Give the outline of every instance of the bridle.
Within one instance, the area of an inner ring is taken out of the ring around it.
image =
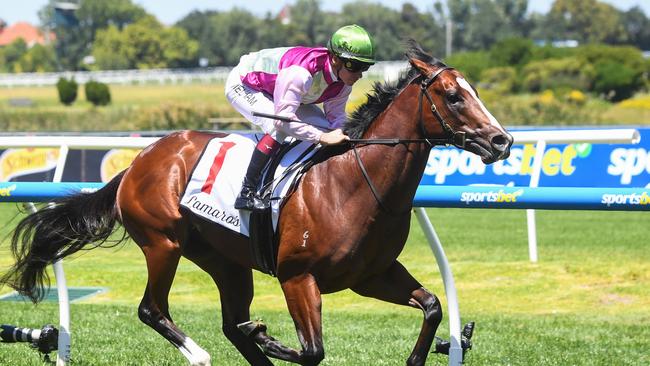
[[[349,142],[354,146],[359,144],[364,145],[378,144],[387,145],[394,145],[408,143],[425,143],[432,147],[440,145],[452,145],[464,150],[467,139],[466,133],[462,131],[454,131],[442,116],[433,101],[428,89],[443,72],[449,70],[454,70],[454,68],[448,67],[442,67],[434,72],[432,75],[426,78],[421,74],[415,77],[411,83],[416,79],[421,77],[420,86],[420,91],[418,99],[418,123],[421,134],[425,138],[417,139],[401,139],[397,138],[381,139],[350,139]],[[445,135],[443,138],[427,138],[426,130],[424,126],[423,109],[424,104],[423,99],[425,96],[431,105],[430,110],[436,119],[440,124]]]
[[[357,145],[370,145],[375,144],[390,145],[394,146],[399,144],[416,143],[425,143],[432,147],[439,145],[452,145],[464,150],[467,140],[465,132],[461,131],[454,131],[442,116],[433,101],[428,89],[443,72],[447,70],[455,70],[450,67],[442,67],[434,72],[431,76],[424,78],[423,75],[416,76],[411,83],[418,77],[422,77],[420,84],[420,91],[418,99],[418,123],[421,134],[425,138],[417,139],[350,139],[356,160],[365,179],[369,187],[381,210],[390,214],[396,214],[391,210],[385,206],[366,169],[361,159],[357,150]],[[427,138],[423,115],[423,99],[425,96],[431,105],[430,109],[435,118],[440,124],[445,135],[443,138]]]
[[[423,97],[426,97],[431,106],[430,109],[432,113],[440,124],[445,134],[444,144],[448,144],[453,145],[461,149],[465,149],[466,139],[466,133],[463,131],[453,131],[452,129],[439,112],[428,90],[432,83],[446,70],[454,70],[453,68],[447,67],[442,67],[427,78],[422,80],[420,84],[420,91],[418,103],[419,123],[420,130],[423,136],[426,136],[426,130],[424,126],[422,113],[423,103]],[[431,139],[424,138],[431,146],[435,146],[437,141],[432,142],[428,141]]]

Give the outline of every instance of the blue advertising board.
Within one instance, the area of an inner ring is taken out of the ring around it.
[[[638,128],[641,138],[640,144],[548,144],[544,154],[539,184],[540,187],[650,187],[650,128]],[[437,147],[432,150],[420,185],[445,185],[449,186],[488,185],[529,186],[536,148],[534,144],[513,145],[510,156],[507,160],[488,165],[483,164],[477,155],[451,147]]]

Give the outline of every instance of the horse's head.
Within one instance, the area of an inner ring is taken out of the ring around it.
[[[419,81],[421,87],[418,104],[422,134],[429,138],[439,138],[441,135],[454,145],[479,155],[484,163],[489,164],[509,156],[513,138],[486,108],[479,98],[476,90],[471,86],[460,72],[439,61],[433,62],[434,58],[426,54],[415,42],[411,42],[411,46],[407,54],[410,64],[421,73],[413,82]]]

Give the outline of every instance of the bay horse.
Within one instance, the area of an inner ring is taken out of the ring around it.
[[[210,356],[174,324],[169,313],[168,296],[180,257],[188,258],[211,276],[219,289],[223,322],[222,331],[251,365],[272,365],[270,357],[302,365],[318,365],[325,358],[321,318],[321,295],[349,289],[363,296],[420,309],[424,317],[419,336],[406,365],[424,365],[442,317],[441,302],[414,278],[397,259],[405,244],[409,231],[413,199],[433,144],[443,142],[457,145],[480,156],[486,165],[508,157],[513,139],[481,103],[476,92],[460,72],[425,53],[415,41],[410,41],[406,53],[411,66],[396,83],[376,84],[367,102],[353,113],[343,129],[357,143],[331,148],[308,170],[291,196],[285,201],[278,223],[279,246],[276,273],[301,345],[301,350],[289,348],[268,334],[265,324],[250,321],[250,307],[253,297],[253,269],[257,270],[247,238],[219,226],[211,225],[179,208],[179,202],[194,166],[209,140],[226,134],[191,131],[176,132],[162,138],[142,151],[129,167],[96,192],[65,197],[22,219],[13,233],[11,247],[17,263],[0,280],[37,302],[43,298],[43,286],[47,281],[46,266],[80,250],[109,245],[110,236],[119,222],[126,230],[120,242],[128,235],[142,250],[146,259],[148,279],[138,311],[139,318],[179,349],[192,365],[210,365]],[[382,139],[398,139],[392,143],[382,143]]]

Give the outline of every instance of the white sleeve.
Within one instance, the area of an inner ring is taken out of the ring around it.
[[[304,68],[296,65],[280,70],[277,76],[273,96],[274,105],[276,114],[294,119],[298,119],[295,114],[301,103],[302,98],[309,90],[313,81],[312,75]],[[314,126],[304,123],[275,121],[274,124],[277,129],[289,135],[298,139],[314,142],[318,142],[323,132]]]

